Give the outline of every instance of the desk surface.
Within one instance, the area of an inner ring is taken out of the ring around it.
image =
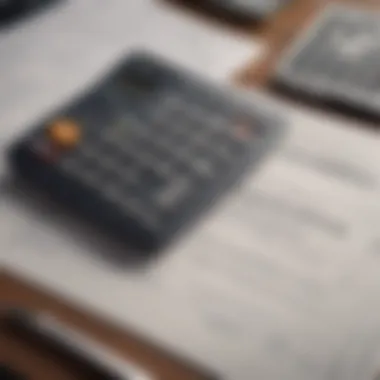
[[[252,175],[190,233],[164,254],[154,266],[139,268],[115,265],[110,257],[115,248],[107,246],[72,221],[56,213],[54,207],[7,186],[4,175],[0,208],[2,261],[5,267],[30,278],[81,305],[122,326],[127,325],[173,352],[209,367],[229,380],[251,380],[255,377],[268,380],[344,380],[371,379],[378,366],[380,319],[378,259],[380,211],[378,201],[380,177],[379,139],[377,135],[354,130],[355,123],[343,122],[327,115],[293,108],[286,104],[275,104],[288,116],[289,128],[284,144],[258,175]],[[68,1],[59,14],[45,14],[39,22],[30,22],[0,38],[0,60],[1,147],[3,151],[17,132],[69,97],[100,73],[123,52],[141,45],[148,47],[216,80],[224,79],[252,56],[266,50],[265,45],[205,25],[153,1],[97,0]],[[253,93],[252,97],[266,106],[274,101]]]

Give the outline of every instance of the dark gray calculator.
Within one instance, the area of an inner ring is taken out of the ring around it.
[[[244,100],[231,90],[223,90],[213,86],[162,59],[146,53],[135,53],[120,64],[76,101],[48,117],[12,146],[10,156],[14,169],[24,178],[53,195],[70,208],[83,214],[119,236],[136,248],[153,251],[160,248],[201,213],[203,209],[239,178],[249,165],[258,164],[282,134],[283,123],[274,110],[254,102]]]
[[[380,12],[360,9],[352,5],[342,4],[332,4],[325,9],[315,22],[287,52],[280,63],[275,76],[275,83],[281,86],[302,94],[313,96],[323,101],[341,104],[353,109],[380,117]]]
[[[211,6],[225,13],[242,19],[251,20],[262,20],[273,14],[288,4],[292,0],[201,0],[207,5]]]

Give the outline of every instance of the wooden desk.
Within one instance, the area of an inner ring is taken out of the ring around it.
[[[107,345],[121,355],[132,361],[156,375],[158,379],[167,380],[202,380],[215,378],[203,370],[179,358],[164,351],[131,333],[111,325],[92,315],[83,310],[80,310],[64,300],[54,296],[8,273],[0,272],[0,306],[17,306],[38,311],[46,311],[68,324],[91,336],[95,339]],[[75,370],[48,353],[44,352],[43,354],[23,341],[17,339],[4,329],[4,324],[0,323],[0,362],[5,362],[16,368],[20,368],[31,376],[30,380],[79,380]]]

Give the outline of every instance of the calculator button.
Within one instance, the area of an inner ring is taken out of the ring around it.
[[[81,161],[79,161],[74,157],[67,157],[61,161],[60,165],[63,170],[71,175],[78,176],[82,174],[82,165]]]
[[[104,155],[98,163],[99,167],[105,171],[106,172],[112,172],[116,170],[118,165],[118,164],[115,158],[110,155],[106,154],[108,155]]]
[[[170,163],[169,162],[161,161],[162,162],[157,162],[154,167],[154,170],[160,175],[164,177],[168,177],[172,175],[174,170],[174,169]]]
[[[209,160],[200,158],[195,158],[191,163],[191,167],[192,167],[196,174],[203,178],[211,178],[213,177],[215,173],[215,169],[213,165]]]
[[[170,208],[174,207],[180,203],[190,192],[192,190],[192,186],[191,182],[189,178],[177,178],[167,183],[167,185],[161,189],[156,195],[155,199],[158,205],[164,208]]]
[[[141,192],[145,192],[154,193],[163,187],[166,183],[165,179],[161,176],[151,167],[144,167],[139,170],[139,179],[141,190]]]
[[[214,148],[214,150],[218,158],[224,161],[228,161],[231,159],[233,159],[233,154],[230,149],[228,145],[229,144],[223,143],[219,143],[221,144],[217,144]]]
[[[82,180],[86,185],[97,189],[98,188],[100,187],[103,181],[101,177],[100,178],[100,174],[97,170],[88,168],[89,169],[85,169],[80,173],[80,177]]]
[[[139,170],[134,167],[131,167],[131,166],[127,168],[123,168],[123,171],[121,177],[124,184],[129,185],[131,184],[135,185],[139,182],[140,178]]]
[[[136,217],[141,223],[150,226],[148,227],[156,226],[157,221],[157,217],[155,213],[148,210],[148,208],[144,206],[138,198],[132,197],[124,197],[122,204],[122,208]]]
[[[81,129],[77,122],[69,119],[59,119],[52,122],[48,127],[48,135],[52,142],[63,148],[71,148],[76,146],[80,142],[81,138]]]
[[[122,206],[129,211],[136,215],[140,215],[142,211],[139,201],[137,199],[129,197],[126,197],[123,202]]]
[[[107,199],[112,202],[119,203],[123,201],[123,196],[122,192],[123,190],[121,187],[114,183],[106,184],[103,191],[106,198]]]
[[[210,115],[207,121],[208,127],[212,130],[216,131],[225,130],[228,124],[228,119],[219,113],[216,114],[214,114]]]
[[[84,145],[81,145],[80,150],[78,153],[80,156],[87,160],[95,160],[98,158],[99,154],[99,152],[90,145],[88,144]]]

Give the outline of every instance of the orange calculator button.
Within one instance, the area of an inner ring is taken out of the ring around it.
[[[47,131],[50,139],[54,143],[63,148],[72,148],[76,146],[79,142],[81,138],[81,129],[78,123],[73,120],[67,119],[58,119],[49,124]]]

